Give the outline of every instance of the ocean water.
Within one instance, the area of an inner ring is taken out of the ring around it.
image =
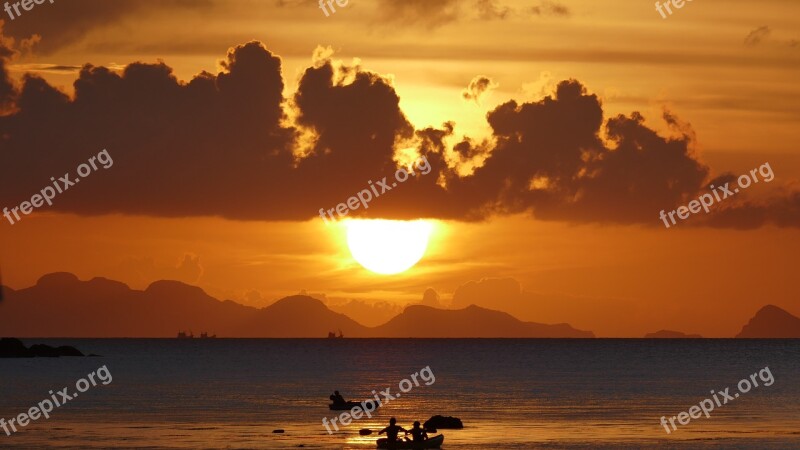
[[[132,339],[26,340],[26,344],[74,345],[86,353],[103,354],[99,358],[0,359],[0,418],[11,419],[66,386],[74,394],[76,381],[105,365],[114,379],[107,385],[99,384],[9,437],[0,428],[0,448],[103,448],[374,449],[377,435],[359,436],[359,428],[381,429],[393,415],[404,428],[437,414],[457,416],[465,422],[463,430],[440,430],[445,436],[444,449],[623,448],[800,448],[800,340],[710,340],[362,339],[224,339],[208,340]],[[321,421],[334,415],[327,407],[329,395],[337,388],[349,399],[363,400],[388,387],[398,394],[400,381],[428,366],[436,379],[428,386],[424,382],[384,405],[370,418],[365,417],[329,435]],[[726,388],[738,393],[737,382],[767,367],[775,382],[768,386],[756,375],[759,386],[710,412],[667,434],[659,421],[661,416],[673,417]]]

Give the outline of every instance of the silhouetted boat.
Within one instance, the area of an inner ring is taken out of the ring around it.
[[[390,444],[386,438],[379,439],[377,442],[377,448],[382,449],[429,449],[440,448],[444,440],[444,435],[439,435],[419,443],[414,443],[410,441],[400,441]]]
[[[177,339],[193,339],[194,337],[193,332],[189,331],[191,332],[188,334],[186,332],[180,331],[177,336]],[[202,339],[213,339],[217,337],[218,336],[214,335],[209,336],[207,332],[202,332],[199,338]]]
[[[328,334],[328,338],[331,339],[339,339],[344,338],[343,334],[341,330],[339,330],[339,334],[338,336],[333,332],[329,332]]]
[[[329,409],[339,411],[345,410],[349,410],[357,406],[361,406],[361,402],[349,401],[344,403],[334,404],[329,404]],[[380,402],[371,399],[366,401],[367,402],[372,401],[376,409],[381,405]]]

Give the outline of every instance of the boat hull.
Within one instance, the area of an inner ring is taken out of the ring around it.
[[[377,440],[377,448],[382,449],[412,449],[416,450],[420,449],[433,449],[440,448],[444,440],[444,435],[440,435],[419,443],[415,443],[408,441],[401,441],[390,444],[385,438]]]
[[[361,402],[349,401],[343,404],[329,404],[329,410],[342,411],[350,410],[356,407],[362,407],[363,409]],[[373,400],[368,400],[364,402],[372,402],[375,408],[376,409],[382,405],[380,403]]]

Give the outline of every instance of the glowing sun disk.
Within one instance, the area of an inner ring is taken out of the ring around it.
[[[381,274],[396,274],[407,270],[416,264],[422,257],[426,251],[433,224],[425,220],[409,221],[379,220],[349,220],[345,223],[347,232],[347,244],[354,259],[368,270]]]

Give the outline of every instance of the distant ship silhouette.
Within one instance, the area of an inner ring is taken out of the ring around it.
[[[193,339],[194,337],[193,332],[190,331],[189,335],[182,331],[178,331],[177,339]],[[200,339],[212,339],[217,337],[215,334],[211,336],[209,336],[207,332],[202,332],[200,336]]]
[[[339,339],[344,338],[344,337],[342,332],[340,328],[338,337],[334,332],[329,332],[328,335],[328,339]]]

